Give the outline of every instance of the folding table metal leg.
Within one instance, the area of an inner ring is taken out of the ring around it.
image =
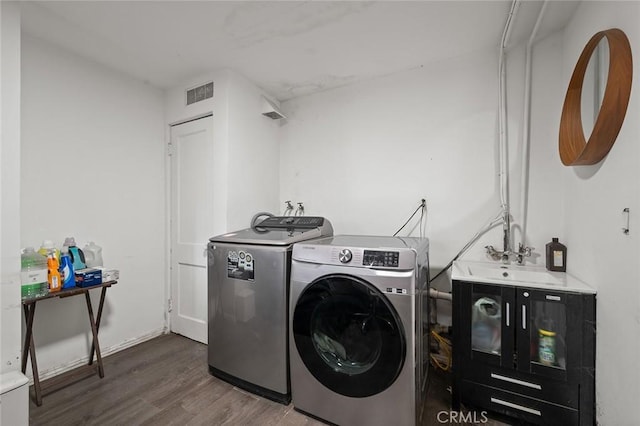
[[[96,331],[99,332],[99,330],[101,319],[104,302],[106,293],[107,287],[103,287],[101,291],[101,295],[96,320]],[[89,359],[89,365],[92,365],[94,356],[95,346],[92,342]]]
[[[98,367],[98,371],[100,378],[104,378],[104,372],[101,354],[99,345],[98,336],[98,332],[96,324],[93,313],[93,310],[89,293],[89,291],[86,291],[85,294],[87,306],[93,337],[93,346],[95,347],[95,351],[97,359]]]

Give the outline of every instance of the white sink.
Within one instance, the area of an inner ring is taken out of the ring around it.
[[[550,272],[545,269],[528,267],[497,264],[493,265],[465,265],[468,270],[468,275],[472,277],[482,277],[490,279],[495,279],[513,281],[537,283],[556,284],[561,284],[563,280],[557,276],[553,276]]]
[[[561,272],[551,272],[542,266],[534,266],[506,265],[497,262],[479,261],[455,261],[453,265],[451,279],[468,282],[491,283],[524,287],[530,287],[582,292],[596,294],[595,290],[585,283],[569,274]]]

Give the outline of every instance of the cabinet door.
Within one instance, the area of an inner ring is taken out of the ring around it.
[[[581,363],[582,339],[582,325],[583,321],[581,296],[577,294],[542,290],[526,289],[517,289],[517,364],[520,371],[563,381],[573,381],[578,380]]]
[[[454,334],[458,333],[454,343],[460,350],[458,360],[461,365],[469,361],[508,368],[514,368],[514,311],[515,293],[514,288],[476,283],[458,282],[455,286],[454,300],[456,312],[453,317],[457,319],[458,324],[454,324]]]

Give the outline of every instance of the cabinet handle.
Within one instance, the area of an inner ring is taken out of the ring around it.
[[[510,327],[510,306],[509,302],[506,302],[506,326],[509,327]]]
[[[561,297],[560,296],[552,295],[546,295],[546,299],[548,300],[555,301],[561,301]]]
[[[522,329],[525,330],[526,330],[526,305],[522,305]]]
[[[541,416],[541,412],[538,410],[527,407],[517,404],[505,401],[493,397],[489,400],[493,403],[498,404],[532,414],[539,416]]]
[[[537,384],[528,382],[513,378],[493,373],[491,373],[490,377],[496,379],[501,380],[512,383],[531,388],[539,390],[542,390],[542,386]]]

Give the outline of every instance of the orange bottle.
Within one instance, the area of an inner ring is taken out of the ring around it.
[[[59,270],[59,265],[58,261],[53,254],[50,254],[47,259],[48,273],[48,280],[49,292],[56,292],[61,290],[61,276]]]

